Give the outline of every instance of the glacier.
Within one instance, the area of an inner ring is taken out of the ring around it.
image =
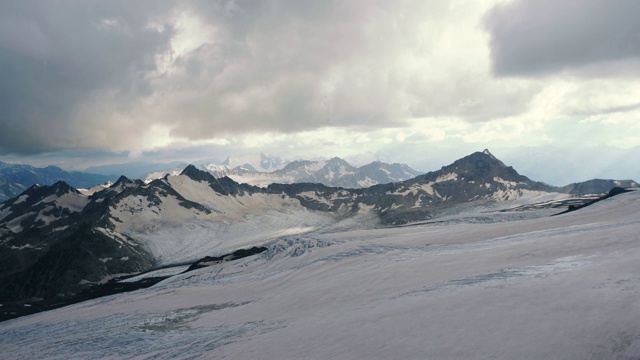
[[[124,358],[147,359],[204,358],[261,359],[413,359],[436,358],[475,359],[479,358],[632,359],[640,357],[640,216],[640,191],[627,192],[573,212],[555,216],[529,216],[497,222],[467,221],[473,214],[404,226],[369,229],[357,228],[357,223],[328,231],[318,229],[287,235],[270,245],[264,253],[173,276],[149,288],[100,298],[0,323],[0,347],[3,358],[91,359]],[[311,223],[322,225],[322,221],[310,219]]]

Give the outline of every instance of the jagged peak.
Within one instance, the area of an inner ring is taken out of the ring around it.
[[[54,191],[55,191],[56,195],[61,196],[68,193],[73,193],[80,194],[80,192],[76,189],[64,181],[58,181],[51,186]]]
[[[68,189],[72,188],[69,184],[64,181],[60,180],[51,185],[52,188],[61,189]]]
[[[206,181],[210,182],[216,179],[212,174],[206,171],[201,170],[192,164],[189,164],[180,174],[188,177],[193,180],[198,181]]]
[[[507,166],[497,158],[486,148],[483,152],[478,151],[457,160],[453,164],[469,161],[476,161],[480,160],[484,162],[494,163],[495,164],[499,164],[503,166]]]
[[[121,175],[118,179],[112,186],[115,187],[119,185],[124,184],[131,182],[131,180],[125,176],[123,175]]]
[[[335,166],[335,165],[348,167],[346,168],[351,169],[356,169],[355,167],[345,160],[339,157],[334,157],[330,159],[325,161],[325,165]]]
[[[35,184],[34,184],[25,190],[32,190],[40,188],[43,185],[41,185],[37,183]]]
[[[194,172],[201,172],[197,167],[192,164],[189,164],[182,170],[181,175],[187,175]]]
[[[308,160],[296,160],[294,161],[293,161],[288,164],[282,169],[279,171],[289,171],[294,170],[300,167],[309,165],[315,162]]]
[[[80,194],[80,192],[63,181],[58,181],[53,184],[49,185],[43,185],[35,184],[31,186],[14,198],[17,198],[23,195],[33,196],[40,199],[52,195],[61,196],[65,194],[72,193]]]
[[[145,185],[145,184],[142,180],[136,179],[130,179],[123,175],[121,175],[115,183],[114,183],[109,187],[108,187],[104,189],[109,189],[110,191],[114,191],[119,192],[127,188]]]

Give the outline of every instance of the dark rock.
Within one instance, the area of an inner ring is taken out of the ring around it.
[[[192,271],[201,268],[209,266],[214,263],[238,260],[239,259],[254,255],[259,254],[267,250],[267,247],[252,247],[247,249],[241,249],[237,250],[232,253],[216,257],[207,256],[197,261],[190,266],[184,273]]]

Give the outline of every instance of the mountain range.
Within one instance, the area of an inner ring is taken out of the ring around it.
[[[88,289],[102,286],[118,278],[170,265],[191,263],[205,256],[220,256],[246,247],[270,244],[286,236],[297,236],[314,231],[332,232],[342,229],[370,228],[403,225],[459,212],[470,207],[505,210],[527,203],[558,201],[589,193],[605,193],[614,187],[638,187],[635,181],[595,180],[559,188],[530,180],[485,151],[471,154],[437,170],[407,180],[354,189],[312,183],[274,184],[262,187],[239,183],[228,177],[217,177],[192,165],[185,167],[180,174],[150,181],[132,180],[122,176],[114,184],[80,191],[62,181],[43,186],[35,185],[0,205],[0,303],[15,302],[61,301],[71,298]],[[338,159],[326,161],[339,167],[323,166],[323,177],[350,169]],[[307,169],[314,164],[294,161],[283,168]]]
[[[376,161],[360,167],[354,167],[346,161],[337,157],[322,161],[299,160],[291,162],[286,162],[276,157],[272,157],[263,154],[248,156],[233,159],[229,158],[220,164],[210,162],[202,164],[198,167],[218,178],[226,176],[237,182],[263,187],[276,183],[320,183],[327,186],[351,188],[362,188],[374,185],[407,180],[422,173],[415,170],[404,164],[392,164]],[[162,178],[167,175],[178,175],[188,164],[149,173],[142,177],[147,184],[153,180]]]
[[[180,161],[166,162],[139,162],[135,161],[125,163],[94,166],[88,167],[85,171],[91,173],[106,175],[118,174],[134,179],[144,179],[150,176],[154,178],[160,178],[167,174],[173,174],[177,174],[189,164]],[[273,156],[263,153],[257,154],[249,154],[237,156],[229,156],[224,161],[212,160],[202,160],[192,163],[202,168],[204,165],[216,167],[223,169],[243,168],[247,170],[258,172],[269,172],[280,169],[285,166],[288,162],[276,156]],[[179,168],[180,170],[176,173],[175,170]]]
[[[219,177],[227,176],[238,182],[264,187],[272,183],[317,182],[330,186],[338,186],[356,188],[409,179],[421,173],[403,164],[390,164],[376,162],[357,168],[337,157],[326,161],[312,161],[300,160],[292,162],[285,161],[277,157],[261,153],[227,158],[219,163],[209,161],[200,163],[199,168]],[[28,165],[12,164],[0,162],[0,203],[18,195],[32,185],[51,185],[58,181],[63,181],[75,188],[87,189],[96,185],[116,181],[121,174],[132,179],[140,178],[148,182],[169,175],[179,175],[189,164],[179,162],[155,164],[135,163],[89,167],[86,172],[67,171],[55,166],[39,168]],[[113,175],[120,171],[120,175]]]
[[[16,196],[34,184],[46,185],[50,185],[58,181],[63,181],[70,185],[77,188],[86,188],[110,181],[115,181],[117,176],[102,175],[75,171],[67,171],[55,166],[50,166],[43,168],[37,168],[29,165],[11,164],[0,162],[0,203],[8,199]]]

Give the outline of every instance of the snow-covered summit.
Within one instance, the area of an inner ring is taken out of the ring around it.
[[[222,164],[210,163],[203,164],[198,168],[211,173],[215,178],[228,177],[237,182],[263,187],[276,183],[283,183],[287,184],[308,182],[319,183],[329,186],[337,186],[351,188],[362,188],[374,185],[406,180],[415,177],[421,173],[404,164],[389,164],[376,161],[358,168],[353,166],[346,161],[338,157],[334,157],[328,160],[297,160],[289,162],[263,154],[234,158],[228,158]],[[174,176],[179,174],[185,169],[186,165],[149,174],[143,179],[146,183],[169,175]]]
[[[258,172],[272,172],[283,168],[288,162],[281,159],[281,158],[263,153],[253,154],[232,157],[227,157],[220,165],[227,167],[228,169],[241,168],[251,171]]]

